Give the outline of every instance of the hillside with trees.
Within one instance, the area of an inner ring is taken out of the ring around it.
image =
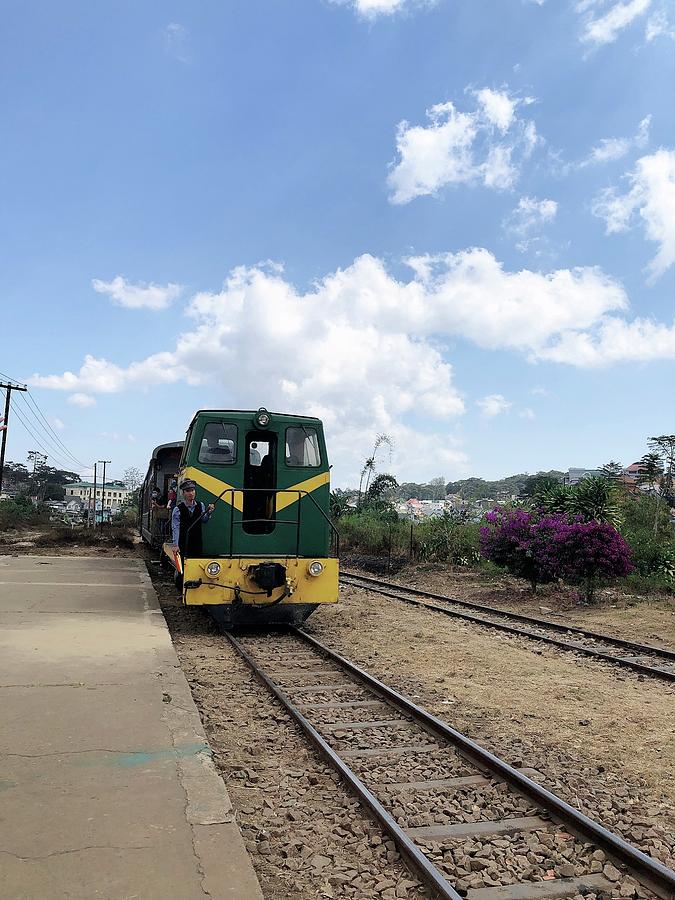
[[[497,499],[513,496],[531,496],[540,482],[545,481],[561,482],[566,473],[556,470],[550,470],[546,472],[539,472],[534,475],[526,473],[511,475],[499,480],[488,480],[476,477],[446,483],[445,488],[447,493],[459,495],[464,500],[478,500],[490,498]]]

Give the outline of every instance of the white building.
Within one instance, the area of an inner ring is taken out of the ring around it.
[[[102,485],[98,481],[96,487],[96,499],[105,508],[120,508],[133,491],[117,480],[105,483],[105,497],[102,497]],[[65,500],[79,499],[85,506],[89,506],[94,498],[94,484],[89,482],[78,482],[65,485]]]

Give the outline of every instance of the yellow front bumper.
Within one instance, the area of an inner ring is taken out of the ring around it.
[[[248,569],[264,562],[280,563],[286,570],[286,588],[288,595],[283,598],[280,605],[336,603],[338,599],[339,564],[337,559],[325,558],[244,558],[237,557],[230,559],[216,559],[210,558],[186,559],[184,565],[184,577],[183,600],[186,605],[212,605],[231,604],[236,595],[242,604],[261,605],[272,602],[284,592],[285,587],[274,588],[270,597],[253,581],[248,576]],[[309,564],[318,560],[323,566],[323,572],[318,576],[309,575]],[[206,570],[209,563],[219,563],[220,571],[215,577],[209,576]],[[185,587],[198,582],[202,582],[196,587]],[[241,592],[235,595],[235,587]]]

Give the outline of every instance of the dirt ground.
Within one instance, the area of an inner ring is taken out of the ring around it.
[[[550,585],[540,586],[534,596],[524,581],[505,575],[489,576],[475,569],[427,565],[407,566],[393,575],[380,575],[388,580],[461,599],[605,632],[622,638],[675,648],[675,595],[657,595],[641,596],[628,593],[622,588],[601,588],[593,605],[580,604],[577,591],[573,588]],[[358,571],[347,559],[340,568]],[[362,574],[371,574],[364,569]]]
[[[130,530],[122,538],[118,529],[113,536],[105,530],[102,536],[98,530],[94,533],[91,529],[66,532],[66,538],[52,528],[34,529],[8,530],[0,534],[0,555],[24,555],[85,556],[99,553],[112,557],[146,557],[140,538]]]

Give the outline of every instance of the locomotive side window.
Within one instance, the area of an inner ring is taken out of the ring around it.
[[[286,429],[286,440],[285,457],[286,465],[292,467],[318,467],[321,463],[319,444],[317,432],[313,427],[303,426],[299,427],[290,427]]]
[[[232,464],[236,461],[237,451],[237,425],[221,422],[206,423],[201,441],[198,457],[199,462],[214,464]]]

